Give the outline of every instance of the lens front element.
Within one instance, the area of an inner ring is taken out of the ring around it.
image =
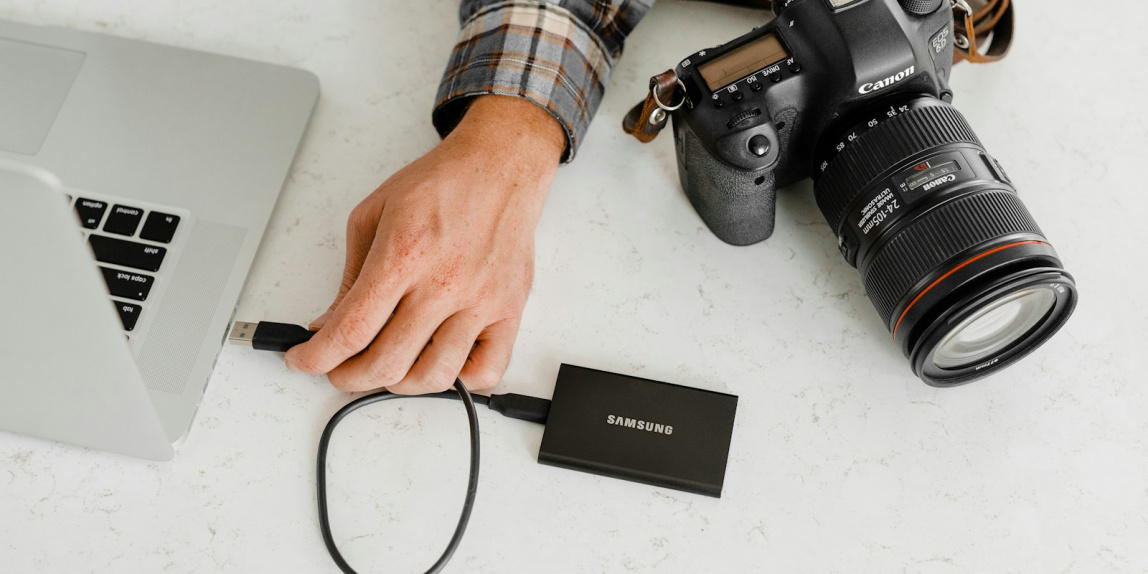
[[[937,346],[933,356],[934,365],[942,369],[956,369],[976,365],[997,354],[1024,337],[1045,318],[1055,305],[1056,297],[1050,289],[1039,287],[1023,290],[1003,298],[983,308],[950,331]]]

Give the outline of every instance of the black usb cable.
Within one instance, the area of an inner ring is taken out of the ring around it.
[[[426,573],[431,574],[441,572],[461,541],[472,511],[478,484],[480,443],[477,413],[474,404],[482,404],[507,417],[545,424],[550,406],[549,400],[510,393],[488,396],[470,394],[461,380],[456,379],[453,391],[413,396],[459,400],[463,402],[469,422],[471,449],[470,466],[467,490],[461,515],[454,532],[443,553]],[[407,396],[383,391],[358,398],[345,406],[333,415],[322,433],[318,449],[316,476],[317,499],[320,526],[325,545],[333,560],[345,574],[356,574],[340,553],[334,541],[328,517],[326,486],[326,461],[329,442],[336,426],[349,414],[366,405]],[[258,350],[284,352],[296,345],[310,340],[314,333],[301,326],[263,321],[258,323],[235,322],[228,339],[233,344],[249,346]]]

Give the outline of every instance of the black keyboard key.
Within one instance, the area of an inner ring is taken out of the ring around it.
[[[175,215],[166,214],[152,211],[148,216],[140,233],[142,239],[164,243],[170,243],[175,234],[178,225],[180,221],[180,217]]]
[[[113,301],[123,325],[124,330],[129,332],[133,330],[137,322],[142,309],[140,305],[125,302]]]
[[[97,260],[101,262],[135,268],[154,272],[158,271],[166,254],[166,248],[154,246],[97,235],[90,235],[89,243]]]
[[[134,235],[138,227],[143,214],[142,209],[119,205],[115,205],[108,217],[107,221],[104,225],[103,230],[107,232],[121,235],[130,236]]]
[[[101,267],[102,272],[110,293],[112,296],[125,298],[140,301],[146,300],[155,280],[150,276],[127,271],[122,271]]]
[[[76,202],[75,209],[83,227],[89,229],[93,229],[97,228],[107,208],[107,203],[101,201],[79,198]]]

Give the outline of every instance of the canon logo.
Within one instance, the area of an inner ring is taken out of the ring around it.
[[[659,424],[641,420],[619,416],[612,415],[608,415],[606,421],[610,425],[621,426],[638,430],[652,432],[668,435],[673,434],[673,427],[669,425]]]
[[[936,187],[946,183],[952,182],[956,180],[956,176],[951,174],[950,175],[944,176],[924,185],[924,191],[928,191]]]
[[[867,94],[885,88],[903,80],[911,76],[915,73],[915,66],[910,66],[908,69],[895,75],[876,82],[863,84],[859,89],[860,94]]]

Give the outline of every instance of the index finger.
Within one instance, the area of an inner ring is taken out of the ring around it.
[[[324,324],[310,341],[296,346],[289,350],[285,358],[288,367],[295,370],[316,374],[325,374],[365,349],[379,333],[393,312],[403,294],[402,285],[397,279],[377,276],[373,273],[361,275],[333,313],[331,319]]]

